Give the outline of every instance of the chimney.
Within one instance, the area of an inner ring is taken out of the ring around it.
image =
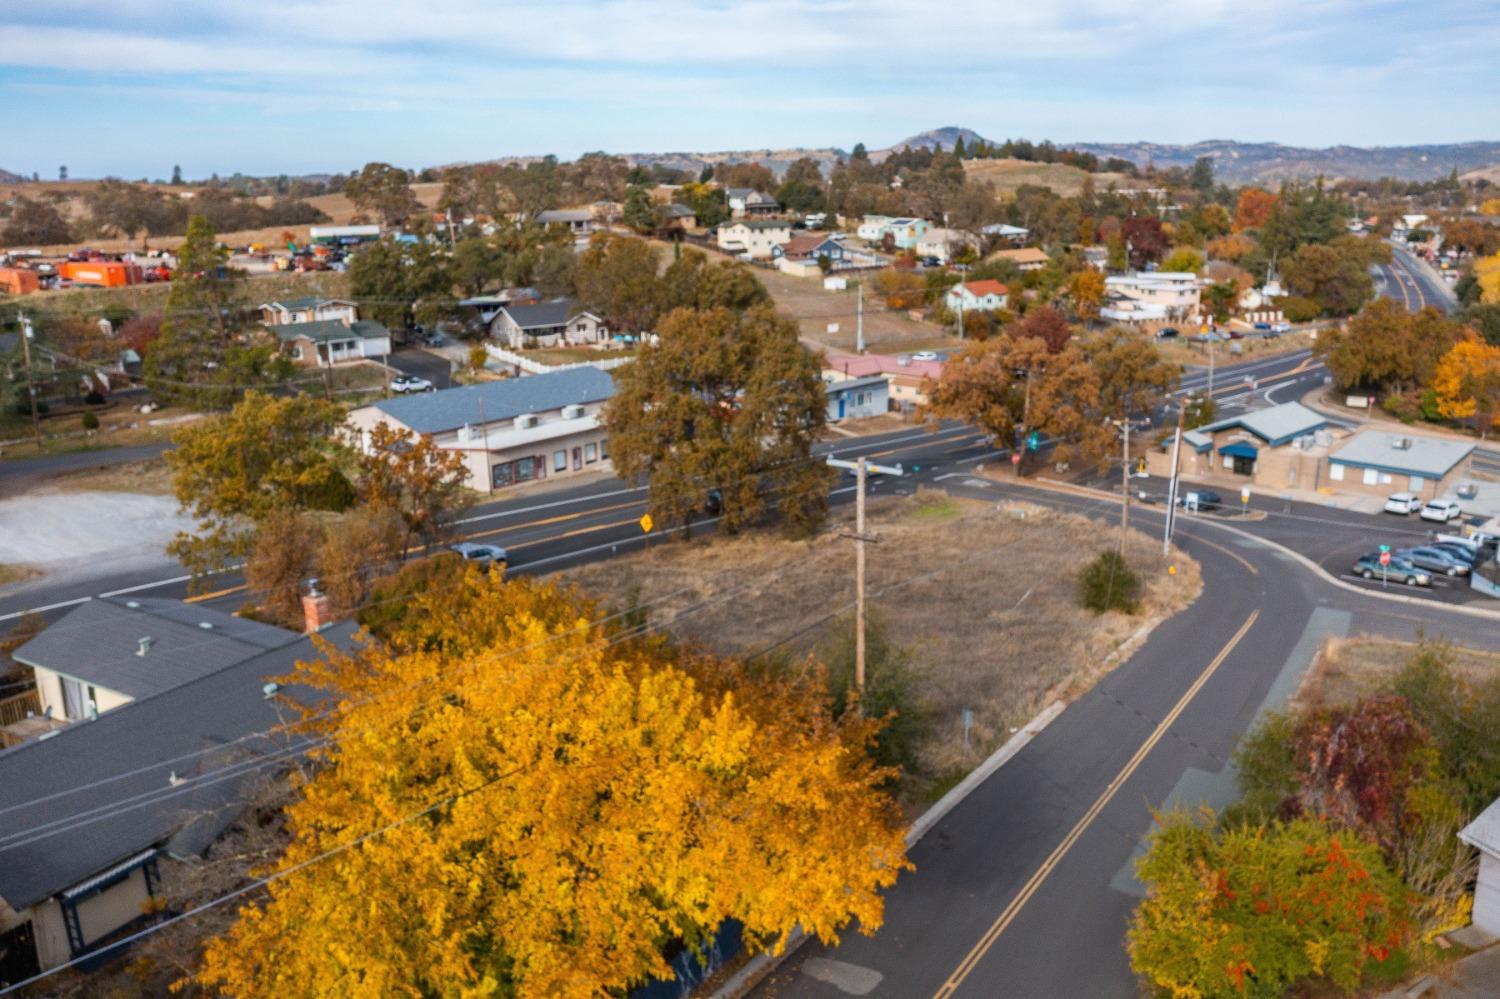
[[[304,632],[308,634],[317,633],[333,623],[332,607],[328,597],[318,589],[317,580],[311,580],[301,599],[304,613]]]
[[[141,657],[145,656],[154,643],[154,638],[147,636],[139,639],[136,655]]]

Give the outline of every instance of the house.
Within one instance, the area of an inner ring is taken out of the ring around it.
[[[772,256],[778,263],[778,268],[784,272],[800,276],[818,276],[821,272],[820,259],[826,258],[833,270],[852,267],[873,266],[876,261],[872,255],[854,252],[844,245],[838,235],[816,232],[797,233],[788,243],[772,247]]]
[[[860,239],[870,243],[879,243],[893,220],[889,215],[864,215],[863,220],[856,230],[856,234]]]
[[[537,213],[534,220],[543,226],[557,225],[566,226],[575,237],[586,237],[594,231],[595,213],[589,209],[568,209],[566,210],[545,210]]]
[[[1106,304],[1101,310],[1101,316],[1109,320],[1128,323],[1168,320],[1192,320],[1198,315],[1200,303],[1199,278],[1190,272],[1142,272],[1106,278]]]
[[[775,247],[789,243],[793,237],[790,223],[782,221],[762,220],[732,222],[719,226],[717,236],[718,247],[725,252],[736,254],[747,254],[753,258],[770,259],[773,255]]]
[[[296,640],[298,633],[174,599],[103,597],[83,602],[11,654],[15,660],[33,669],[41,717],[62,722],[83,722],[137,700],[145,699]]]
[[[671,202],[658,208],[658,214],[662,219],[665,226],[686,229],[697,228],[697,221],[695,211],[686,205],[675,202]]]
[[[1396,491],[1410,492],[1424,499],[1451,496],[1453,488],[1469,473],[1469,463],[1476,446],[1472,441],[1400,432],[1365,429],[1354,434],[1328,456],[1328,483],[1339,491],[1384,496]]]
[[[889,389],[886,378],[880,374],[845,379],[837,373],[824,373],[824,381],[827,400],[826,419],[831,422],[883,414],[889,411]]]
[[[490,336],[505,343],[512,348],[597,345],[608,341],[610,334],[600,317],[579,307],[573,300],[564,298],[535,304],[502,306],[490,325]]]
[[[1088,265],[1098,271],[1103,272],[1107,271],[1109,252],[1107,247],[1099,246],[1089,246],[1082,249],[1084,259]]]
[[[274,326],[323,321],[337,321],[352,323],[358,319],[358,307],[353,301],[316,297],[300,297],[264,303],[259,308],[264,325]]]
[[[1180,474],[1189,478],[1222,482],[1229,486],[1254,485],[1269,489],[1317,489],[1328,478],[1323,464],[1336,436],[1323,416],[1295,401],[1219,420],[1183,433],[1179,464]],[[1147,472],[1169,477],[1172,442],[1169,436],[1159,449],[1147,455]]]
[[[946,265],[966,251],[976,251],[979,244],[977,237],[964,231],[947,228],[933,228],[928,230],[919,237],[914,248],[918,257],[935,258]]]
[[[918,241],[930,229],[930,224],[925,219],[905,218],[896,218],[878,215],[867,215],[856,231],[859,237],[869,243],[876,244],[882,243],[886,235],[891,235],[895,248],[915,250]]]
[[[177,872],[172,862],[202,855],[236,819],[255,784],[282,771],[307,749],[306,735],[286,728],[306,690],[279,687],[273,679],[290,673],[299,661],[315,661],[323,655],[308,636],[292,635],[291,640],[231,664],[204,671],[192,679],[0,753],[0,841],[7,843],[0,869],[0,984],[13,983],[87,954],[95,954],[154,918],[151,900]],[[85,661],[99,640],[98,629],[63,629],[48,629],[81,644],[66,660]],[[339,649],[354,649],[353,623],[330,627],[319,636]]]
[[[732,217],[737,219],[762,217],[779,213],[782,206],[770,195],[748,188],[727,188],[726,199]]]
[[[1008,261],[1016,265],[1019,270],[1024,273],[1039,270],[1045,267],[1051,260],[1050,256],[1040,249],[1033,247],[1001,250],[990,255],[987,259]]]
[[[389,354],[391,349],[390,334],[382,324],[372,320],[349,321],[329,319],[316,321],[281,324],[270,327],[281,343],[282,352],[298,365],[324,367],[360,360],[383,357]]]
[[[1461,841],[1479,852],[1480,857],[1471,916],[1472,925],[1493,937],[1500,936],[1500,800],[1496,800],[1457,834]]]
[[[1029,237],[1029,229],[1008,224],[998,223],[984,226],[981,230],[981,235],[1017,244],[1023,243]]]
[[[609,468],[607,435],[599,417],[603,405],[614,393],[613,378],[606,372],[590,365],[530,376],[476,384],[376,402],[352,411],[347,422],[359,435],[360,447],[369,448],[369,432],[379,423],[429,437],[441,448],[462,454],[467,471],[467,486],[486,493],[515,484]]]
[[[873,376],[885,376],[889,401],[897,408],[907,410],[927,403],[926,384],[941,377],[944,361],[917,361],[908,356],[871,354],[856,355],[831,353],[824,356],[821,375],[827,381],[850,380]]]
[[[991,279],[959,283],[948,290],[945,296],[945,303],[952,312],[995,311],[1007,308],[1009,288],[1001,282]]]

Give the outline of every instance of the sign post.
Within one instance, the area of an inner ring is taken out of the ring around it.
[[[1248,517],[1248,505],[1250,498],[1250,490],[1247,485],[1241,488],[1240,496],[1242,507],[1242,517]]]
[[[1388,568],[1391,558],[1391,549],[1389,544],[1382,544],[1379,546],[1380,552],[1380,561],[1382,568],[1382,588],[1386,589],[1388,578]]]

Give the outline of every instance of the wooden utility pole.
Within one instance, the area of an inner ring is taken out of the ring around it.
[[[866,663],[866,596],[865,577],[866,557],[865,544],[879,539],[866,532],[866,485],[870,471],[899,477],[904,474],[901,465],[887,466],[870,464],[863,455],[853,462],[832,458],[827,459],[828,465],[853,470],[856,475],[856,525],[853,534],[844,532],[844,536],[852,538],[856,545],[855,580],[855,679],[856,697],[862,704],[865,687]]]
[[[31,349],[30,345],[33,334],[33,327],[31,321],[24,314],[20,314],[21,336],[27,379],[28,396],[36,446],[40,453],[42,447],[37,396],[33,373]]]
[[[1130,481],[1131,477],[1130,466],[1130,420],[1128,416],[1121,421],[1123,428],[1122,485],[1122,501],[1119,544],[1119,552],[1122,557],[1125,551],[1128,527]]]

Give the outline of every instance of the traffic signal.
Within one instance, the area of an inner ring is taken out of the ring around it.
[[[1040,442],[1039,431],[1033,430],[1028,435],[1026,444],[1028,450],[1034,452],[1038,450]]]

